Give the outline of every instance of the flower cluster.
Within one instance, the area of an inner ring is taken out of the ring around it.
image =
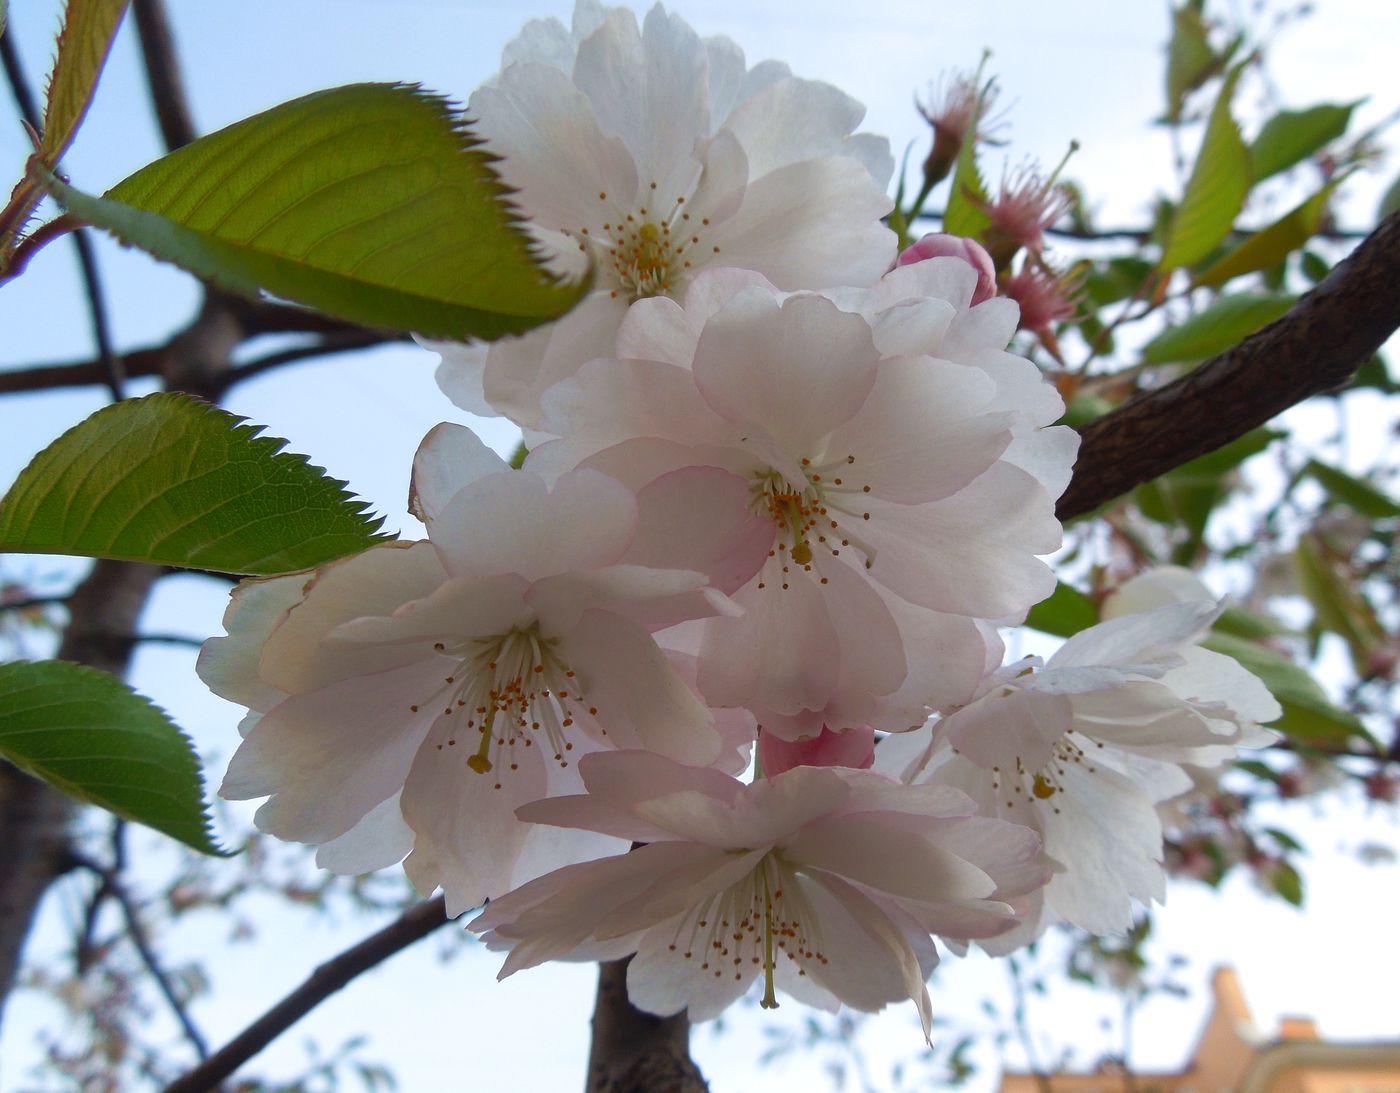
[[[862,111],[840,92],[768,62],[751,69],[727,39],[704,40],[658,5],[644,19],[581,1],[572,28],[532,22],[470,103],[542,245],[592,262],[596,291],[564,321],[489,348],[442,346],[441,385],[465,407],[509,415],[532,442],[524,467],[513,470],[463,427],[439,425],[415,455],[409,508],[427,527],[424,541],[388,543],[309,572],[243,583],[199,665],[210,688],[250,710],[221,792],[234,799],[265,798],[256,823],[279,837],[315,844],[324,868],[359,873],[401,861],[420,892],[444,891],[452,915],[490,903],[469,925],[508,955],[502,975],[552,959],[595,960],[628,957],[631,1000],[652,1013],[713,1017],[758,979],[768,1006],[781,990],[812,1005],[873,1010],[907,997],[931,1027],[926,989],[938,938],[1005,952],[1062,919],[1099,931],[1125,927],[1131,902],[1163,895],[1160,804],[1191,786],[1191,774],[1266,738],[1274,700],[1243,668],[1196,645],[1220,607],[1188,574],[1150,575],[1124,586],[1095,625],[1048,658],[1003,666],[999,627],[1016,624],[1056,586],[1044,556],[1061,542],[1053,503],[1068,482],[1077,443],[1057,394],[1031,362],[1006,351],[1019,319],[1015,302],[995,295],[992,262],[977,246],[943,236],[895,263],[884,143],[854,132]]]

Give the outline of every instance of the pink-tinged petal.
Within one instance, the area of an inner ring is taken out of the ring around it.
[[[509,465],[498,455],[484,444],[471,430],[459,425],[444,422],[432,428],[420,444],[414,457],[408,506],[409,511],[427,526],[431,537],[435,520],[458,490],[487,475],[509,470]]]
[[[746,99],[725,119],[724,127],[736,136],[749,155],[752,177],[757,178],[784,166],[821,156],[842,154],[845,138],[853,132],[865,113],[865,108],[857,101],[829,84],[791,77],[775,83]]]
[[[593,452],[635,437],[658,437],[677,444],[695,445],[710,444],[727,440],[729,431],[701,397],[688,370],[654,361],[599,359],[584,365],[573,379],[554,385],[541,399],[544,427]]]
[[[625,552],[636,526],[636,500],[630,489],[595,471],[581,470],[562,475],[550,490],[541,477],[524,470],[485,477],[456,493],[435,524],[433,545],[453,576],[484,576],[515,572],[529,580],[614,563]]]
[[[879,822],[880,814],[831,817],[815,821],[782,845],[785,852],[806,865],[829,872],[899,899],[963,901],[990,897],[997,887],[985,871],[924,835]]]
[[[440,354],[440,361],[434,373],[435,383],[453,404],[469,413],[490,417],[502,412],[488,402],[484,389],[484,378],[489,346],[478,343],[467,344],[436,341],[415,337],[423,349]]]
[[[287,696],[285,691],[262,680],[259,671],[263,645],[303,596],[305,588],[314,579],[311,573],[296,573],[278,577],[244,580],[232,590],[222,622],[228,636],[210,638],[202,647],[196,665],[197,674],[216,695],[258,711],[267,710]]]
[[[688,949],[688,940],[697,935],[704,937],[706,932],[696,924],[703,912],[696,909],[676,923],[657,927],[645,933],[627,970],[628,997],[632,1005],[645,1012],[665,1016],[685,1011],[691,1021],[706,1020],[717,1016],[742,996],[758,970],[751,965],[735,967],[726,962],[721,974],[716,975],[718,959],[711,965],[706,954]]]
[[[858,414],[832,434],[826,448],[826,459],[836,462],[853,453],[856,461],[840,469],[844,487],[852,492],[869,485],[876,496],[902,503],[922,503],[947,497],[968,485],[998,459],[1011,441],[1011,414],[995,411],[995,385],[979,370],[930,358],[897,358],[881,361],[873,391]]]
[[[1011,694],[992,694],[946,717],[941,724],[941,729],[954,749],[985,769],[1015,770],[1019,763],[1032,772],[1038,770],[1050,760],[1056,744],[1073,725],[1071,702],[1068,697],[1015,689]]]
[[[516,338],[503,338],[490,345],[480,383],[483,398],[490,404],[491,412],[505,415],[528,430],[548,430],[541,422],[541,397],[553,385],[574,375],[584,361],[613,355],[615,334],[627,307],[627,301],[602,289],[589,294],[576,308],[561,319]],[[438,384],[455,403],[472,412],[459,388],[448,383],[456,381],[456,373],[439,368]]]
[[[665,295],[638,300],[629,307],[618,329],[616,351],[609,355],[622,360],[640,360],[663,363],[688,371],[702,324],[675,300]]]
[[[1017,468],[998,463],[953,497],[918,506],[881,506],[877,514],[871,501],[871,520],[860,530],[874,550],[870,575],[904,598],[934,610],[983,618],[1021,617],[1030,606],[1054,592],[1054,574],[1035,555],[1056,550],[1062,538],[1049,496],[1034,479]]]
[[[321,640],[342,623],[364,616],[390,615],[404,604],[430,595],[447,577],[430,542],[383,544],[320,568],[313,575],[302,602],[293,607],[263,645],[259,673],[264,680],[290,694],[311,691],[339,680],[378,673],[409,663],[420,655],[408,648],[398,652],[325,647]]]
[[[707,622],[700,657],[699,683],[701,691],[713,706],[743,706],[754,701],[788,715],[802,709],[820,709],[829,701],[840,665],[841,640],[819,585],[805,575],[796,575],[783,589],[784,578],[775,561],[763,569],[758,580],[768,586],[760,590],[752,583],[734,597],[747,611],[741,618],[718,618]]]
[[[647,566],[622,564],[542,579],[534,584],[527,600],[548,633],[560,633],[573,629],[584,611],[598,608],[612,612],[650,628],[661,628],[689,618],[701,618],[721,614],[737,614],[739,610],[720,593],[708,587],[706,575],[692,570],[651,568]]]
[[[874,385],[877,356],[866,321],[840,311],[829,301],[817,296],[795,296],[779,304],[773,297],[750,292],[738,296],[706,325],[698,343],[693,367],[695,381],[706,401],[721,416],[743,429],[751,425],[760,425],[791,455],[802,456],[822,438],[856,413]]]
[[[603,131],[585,94],[558,68],[524,62],[503,70],[497,83],[480,88],[469,100],[468,110],[495,153],[510,165],[503,170],[507,181],[520,191],[519,202],[544,227],[577,230],[605,222],[613,204],[629,208],[638,190],[637,168],[624,141]]]
[[[776,534],[772,521],[754,515],[749,509],[749,486],[740,476],[714,467],[688,467],[660,476],[638,493],[639,518],[636,534],[623,560],[638,565],[696,570],[706,574],[714,588],[729,595],[751,579],[763,565]]]
[[[702,766],[717,760],[721,745],[706,708],[641,626],[609,611],[593,610],[584,613],[576,627],[559,641],[558,654],[577,672],[583,694],[597,711],[596,721],[614,748],[642,747],[680,762]]]
[[[862,572],[842,559],[817,557],[813,568],[826,582],[819,587],[831,619],[841,621],[837,631],[840,642],[839,682],[842,693],[858,692],[862,694],[883,695],[894,691],[907,681],[907,666],[904,640],[888,604]]]
[[[918,933],[903,915],[897,924],[879,903],[835,875],[825,874],[814,876],[797,876],[797,882],[823,928],[822,961],[804,961],[806,973],[852,1008],[868,1012],[880,1011],[887,1004],[907,998],[914,1002],[924,1019],[928,1021],[929,1005],[923,983],[924,972],[919,953],[911,942]],[[927,948],[927,934],[921,935],[920,948]]]
[[[922,727],[908,732],[893,734],[881,739],[875,750],[875,761],[872,769],[903,782],[910,782],[921,775],[935,745],[933,724],[927,724]]]
[[[376,807],[346,833],[321,845],[317,851],[315,860],[318,867],[341,875],[361,875],[399,863],[412,851],[414,835],[403,819],[400,807],[400,795],[396,793]]]
[[[868,768],[873,765],[875,757],[875,730],[867,726],[837,732],[824,727],[817,737],[791,742],[783,739],[772,733],[761,733],[758,742],[759,763],[766,777],[771,777],[797,766]]]
[[[376,806],[400,789],[434,714],[426,700],[442,685],[436,664],[419,662],[374,676],[354,677],[305,695],[295,695],[272,709],[254,726],[231,759],[220,793],[233,800],[273,795],[257,812],[258,827],[284,839],[321,844],[344,834]]]
[[[891,209],[891,201],[861,162],[846,156],[828,156],[781,167],[752,182],[736,215],[714,227],[704,241],[720,248],[711,261],[758,271],[783,290],[837,285],[874,283],[893,263],[898,249],[895,234],[878,221]]]
[[[477,731],[464,729],[458,719],[440,718],[414,760],[403,787],[402,815],[415,834],[414,849],[404,867],[415,887],[425,896],[440,887],[446,895],[448,915],[452,917],[510,890],[513,868],[529,829],[514,817],[515,808],[547,793],[546,758],[539,747],[513,749],[514,768],[477,773],[466,762],[475,753],[479,739]]]
[[[932,233],[924,236],[903,251],[898,258],[897,267],[941,257],[954,257],[965,261],[977,274],[977,284],[969,302],[971,307],[995,297],[997,289],[995,264],[989,253],[974,239],[944,233]]]
[[[999,664],[1002,646],[993,627],[977,620],[922,608],[890,593],[882,597],[898,625],[908,664],[907,676],[898,689],[882,698],[880,728],[892,732],[904,732],[923,724],[931,711],[964,705],[973,698],[990,661]]]
[[[713,223],[721,223],[735,215],[745,200],[750,179],[749,157],[734,135],[725,129],[710,138],[697,142],[696,152],[702,157],[704,166],[694,192],[686,207],[691,216],[690,225],[698,218],[703,226],[706,219]],[[704,247],[702,235],[698,253],[703,263],[715,255],[712,249]]]
[[[489,577],[459,577],[444,582],[431,595],[398,608],[391,615],[355,618],[338,626],[322,639],[321,652],[326,656],[344,655],[361,661],[397,657],[431,658],[444,650],[431,650],[431,644],[441,639],[459,645],[463,638],[495,636],[535,620],[525,596],[530,584],[515,573]]]

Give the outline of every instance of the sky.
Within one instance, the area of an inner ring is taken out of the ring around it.
[[[828,80],[867,104],[866,129],[889,135],[897,158],[912,141],[917,163],[927,137],[911,102],[942,70],[974,67],[986,47],[1003,90],[1007,162],[1057,163],[1072,139],[1081,143],[1068,174],[1085,181],[1103,224],[1140,223],[1154,191],[1172,177],[1171,144],[1145,121],[1159,111],[1166,4],[1139,0],[1003,1],[975,5],[836,0],[681,0],[673,6],[704,34],[728,34],[756,61],[777,56],[803,76]],[[1192,885],[1175,885],[1159,922],[1158,951],[1184,953],[1193,1000],[1156,1002],[1139,1018],[1135,1060],[1143,1068],[1178,1065],[1204,1016],[1203,987],[1215,962],[1233,960],[1264,1032],[1284,1013],[1314,1013],[1326,1034],[1356,1038],[1400,1035],[1393,1007],[1380,1006],[1361,983],[1400,983],[1400,954],[1385,924],[1400,887],[1394,868],[1361,866],[1355,853],[1365,841],[1400,847],[1395,816],[1333,800],[1316,815],[1308,912],[1257,898],[1243,877],[1216,894]],[[501,48],[526,17],[567,16],[570,5],[553,0],[511,5],[450,0],[246,0],[242,4],[173,0],[170,4],[197,125],[210,130],[310,90],[365,80],[412,80],[463,100],[496,68]],[[570,1089],[581,1082],[593,983],[591,967],[550,968],[494,984],[495,958],[475,950],[442,967],[429,944],[403,955],[333,999],[256,1063],[260,1073],[292,1073],[309,1035],[331,1048],[356,1030],[372,1034],[366,1056],[391,1062],[405,1090],[454,1088],[469,1075],[475,1088]],[[237,389],[227,403],[346,480],[398,529],[416,533],[402,507],[416,438],[441,419],[463,420],[431,382],[434,356],[411,347],[395,347],[278,372]],[[1270,52],[1270,74],[1290,107],[1370,97],[1357,116],[1363,126],[1400,107],[1391,43],[1400,39],[1400,8],[1374,0],[1321,0],[1307,24],[1280,32]],[[173,952],[205,955],[213,967],[218,994],[194,1007],[212,1042],[223,1042],[326,957],[375,927],[367,920],[343,919],[308,932],[274,918],[256,947],[228,949],[216,924],[197,925],[170,940]],[[0,367],[88,357],[92,347],[67,248],[56,246],[37,258],[26,277],[0,290]],[[66,168],[76,185],[98,192],[159,154],[131,28],[125,28]],[[188,277],[106,244],[99,255],[120,348],[161,340],[189,315],[198,295]],[[232,746],[238,710],[201,691],[186,650],[151,646],[139,655],[133,680],[194,735],[216,783]],[[757,1010],[737,1009],[720,1033],[696,1031],[696,1054],[718,1093],[765,1088],[809,1088],[822,1077],[820,1057],[765,1071],[754,1063],[766,1042]],[[0,399],[0,482],[6,482],[55,435],[105,402],[101,389]],[[193,577],[164,582],[144,621],[147,629],[203,637],[218,630],[225,590]],[[1006,998],[1001,969],[976,958],[947,961],[930,984],[937,1012],[983,1029],[982,998]],[[1031,1012],[1040,1036],[1080,1046],[1079,1062],[1091,1061],[1106,1003],[1073,990]],[[51,1010],[18,999],[0,1036],[0,1093],[25,1091],[24,1070],[36,1030],[57,1020]],[[40,78],[57,18],[57,0],[11,4],[11,23],[33,80]],[[862,1035],[876,1066],[919,1050],[911,1006],[885,1013]],[[1378,196],[1400,168],[1393,159],[1375,177],[1359,180],[1340,214],[1350,226],[1369,227]],[[78,567],[53,559],[4,558],[0,572],[56,592]],[[0,170],[18,175],[26,148],[16,126],[0,131]],[[42,952],[62,943],[60,892],[35,943]],[[514,436],[497,423],[474,422],[491,443],[508,449]],[[778,1014],[798,1024],[802,1011],[794,1002]]]

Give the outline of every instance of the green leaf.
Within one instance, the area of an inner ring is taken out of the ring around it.
[[[1245,293],[1218,297],[1210,306],[1179,324],[1165,330],[1143,346],[1142,359],[1149,364],[1204,360],[1233,347],[1245,338],[1282,316],[1297,301],[1294,295]]]
[[[981,240],[990,224],[990,218],[986,210],[991,200],[977,162],[977,133],[984,101],[979,97],[978,109],[967,130],[967,136],[962,142],[950,184],[950,188],[942,223],[942,230],[948,233]]]
[[[1230,111],[1230,102],[1243,68],[1239,64],[1225,78],[1211,113],[1192,173],[1169,229],[1160,264],[1163,271],[1194,264],[1207,256],[1226,237],[1243,206],[1251,184],[1249,153]]]
[[[1342,637],[1347,644],[1354,668],[1363,677],[1369,672],[1372,655],[1390,645],[1388,635],[1373,606],[1358,587],[1349,566],[1336,557],[1319,534],[1315,531],[1301,535],[1293,553],[1294,570],[1299,586],[1314,610],[1313,631],[1330,631]]]
[[[1262,451],[1272,442],[1285,434],[1260,427],[1217,449],[1188,462],[1138,488],[1134,496],[1145,516],[1185,534],[1175,546],[1172,558],[1177,564],[1190,565],[1202,542],[1211,515],[1218,504],[1228,496],[1233,484],[1228,475],[1246,460]]]
[[[1097,623],[1098,613],[1090,597],[1069,585],[1059,582],[1050,597],[1033,606],[1028,614],[1025,625],[1042,632],[1064,637],[1068,637]]]
[[[447,102],[414,86],[360,84],[319,92],[274,108],[194,142],[150,164],[99,198],[79,192],[52,175],[45,184],[71,212],[128,242],[230,290],[253,295],[265,291],[362,324],[458,340],[520,333],[563,314],[588,290],[589,280],[563,285],[544,269],[486,153]]]
[[[1306,849],[1296,838],[1289,833],[1279,828],[1273,827],[1267,827],[1262,830],[1286,849],[1295,852],[1302,852]]]
[[[1276,266],[1294,251],[1305,245],[1318,231],[1328,201],[1341,179],[1333,179],[1318,192],[1272,224],[1247,238],[1237,246],[1227,252],[1194,278],[1195,286],[1217,286],[1235,277]]]
[[[363,505],[302,456],[280,452],[286,441],[258,435],[260,428],[188,396],[166,392],[105,407],[64,434],[32,461],[0,504],[0,551],[86,555],[264,576],[306,568],[364,549],[385,537],[376,533],[381,521],[366,517]]]
[[[1304,900],[1302,877],[1292,865],[1284,861],[1280,861],[1273,864],[1272,883],[1275,890],[1283,899],[1294,906],[1301,907]]]
[[[1364,99],[1345,104],[1323,104],[1299,111],[1282,111],[1267,121],[1249,148],[1253,179],[1256,183],[1296,165],[1345,133],[1354,110]]]
[[[1283,636],[1298,636],[1296,631],[1270,616],[1256,612],[1234,605],[1226,607],[1214,624],[1214,629],[1219,632],[1253,640]]]
[[[1201,643],[1203,647],[1231,657],[1260,679],[1283,708],[1283,715],[1270,725],[1290,739],[1304,745],[1321,746],[1343,746],[1352,738],[1358,736],[1373,742],[1371,735],[1356,717],[1331,701],[1322,688],[1310,674],[1283,654],[1260,644],[1214,630]]]
[[[68,662],[12,662],[0,666],[0,756],[77,800],[98,805],[126,819],[145,824],[204,854],[227,856],[212,842],[199,765],[188,739],[160,709],[109,674]]]
[[[1400,504],[1376,487],[1341,470],[1315,459],[1310,459],[1304,468],[1304,473],[1325,487],[1334,499],[1344,502],[1358,513],[1377,519],[1386,519],[1400,517]]]
[[[89,106],[92,95],[129,0],[68,0],[62,29],[58,38],[56,59],[48,86],[39,154],[48,165],[56,165],[68,147]]]
[[[1379,354],[1375,354],[1358,368],[1350,385],[1352,389],[1372,388],[1387,394],[1400,393],[1400,386],[1391,377],[1384,358]]]
[[[1198,3],[1187,3],[1172,11],[1173,25],[1168,50],[1166,81],[1167,108],[1163,120],[1170,124],[1179,123],[1186,96],[1224,69],[1242,41],[1237,36],[1220,54],[1211,48],[1208,38],[1208,28]]]

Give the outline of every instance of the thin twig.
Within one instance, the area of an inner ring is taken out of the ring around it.
[[[167,150],[172,151],[194,141],[197,135],[176,58],[176,52],[167,14],[161,0],[133,0],[132,6],[153,106]]]
[[[324,335],[317,343],[271,353],[231,369],[219,377],[215,396],[221,396],[235,385],[288,364],[347,351],[369,348],[392,341],[407,341],[405,336],[396,336],[366,329],[357,328]]]
[[[203,1093],[215,1087],[318,1004],[366,971],[448,923],[442,896],[409,909],[389,925],[316,968],[307,980],[226,1045],[192,1070],[168,1086],[165,1093]]]

